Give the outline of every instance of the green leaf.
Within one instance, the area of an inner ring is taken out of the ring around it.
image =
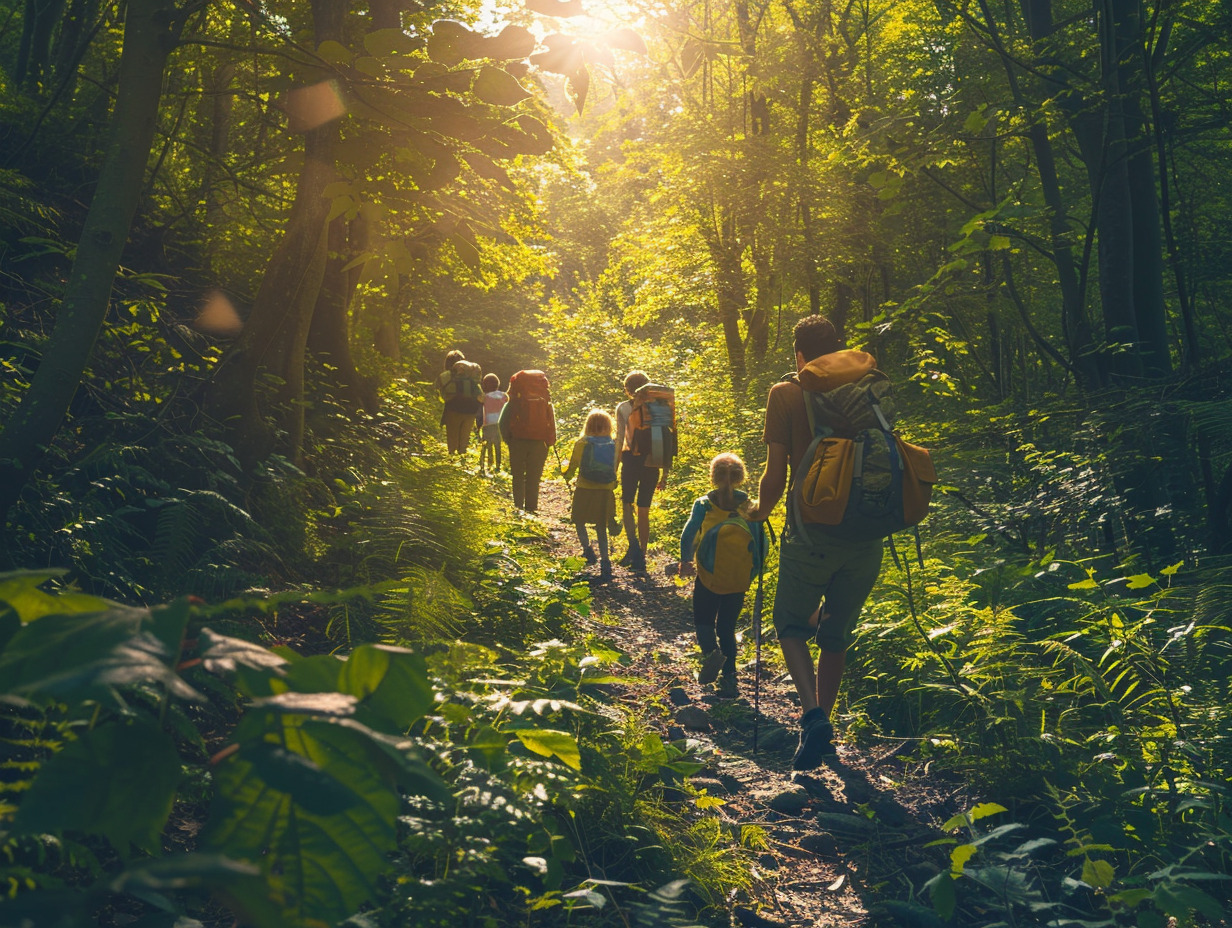
[[[308,758],[268,741],[244,744],[239,751],[240,758],[252,765],[257,775],[273,788],[289,794],[294,801],[308,811],[323,816],[341,813],[355,805],[360,800],[353,791],[333,777],[324,773],[318,765]]]
[[[1007,236],[994,234],[990,236],[988,247],[992,251],[1008,250],[1011,246],[1011,239]]]
[[[1095,888],[1106,888],[1112,884],[1115,876],[1115,870],[1108,861],[1086,858],[1083,865],[1082,874],[1082,881]]]
[[[1151,586],[1156,582],[1154,577],[1149,574],[1144,573],[1131,576],[1127,580],[1126,585],[1128,589],[1140,589]]]
[[[38,571],[19,571],[0,573],[0,601],[6,604],[16,612],[23,624],[46,615],[104,611],[115,605],[104,599],[75,592],[52,594],[42,591],[39,587],[48,580],[63,576],[67,571],[63,569],[50,569]]]
[[[947,873],[941,873],[931,882],[930,897],[934,910],[944,920],[950,920],[956,908],[956,893],[953,878]]]
[[[512,106],[529,97],[530,93],[510,74],[501,68],[490,66],[484,66],[476,77],[471,91],[482,101],[490,104],[502,106]]]
[[[29,791],[24,796],[13,823],[14,832],[61,834],[68,829],[103,836],[126,858],[133,844],[153,854],[161,847],[161,832],[172,807],[180,774],[180,759],[171,738],[154,724],[138,718],[128,723],[118,722],[98,726],[67,745],[43,765]]]
[[[244,720],[245,735],[255,730],[310,762],[315,770],[354,796],[354,802],[341,812],[326,813],[304,807],[293,793],[269,784],[249,756],[252,749],[245,743],[241,751],[220,763],[215,773],[216,800],[204,846],[259,866],[289,919],[300,923],[340,921],[375,894],[378,876],[388,867],[387,855],[396,845],[395,821],[402,799],[374,759],[370,743],[360,729],[280,712],[272,705]],[[328,801],[317,808],[330,808]]]
[[[962,844],[952,849],[950,856],[951,862],[951,873],[957,876],[962,874],[967,861],[976,854],[978,849],[976,845],[972,844]]]
[[[422,44],[398,28],[389,28],[370,31],[363,36],[363,44],[368,54],[378,58],[388,58],[397,55],[407,56],[413,54],[420,48]]]
[[[118,606],[104,612],[47,615],[16,632],[0,657],[0,679],[8,692],[68,699],[108,693],[110,687],[146,683],[162,684],[173,695],[186,699],[202,698],[180,678],[172,665],[176,655],[158,636],[176,637],[188,612],[170,611],[156,616],[149,611]]]
[[[998,804],[989,802],[990,803],[981,803],[972,808],[969,813],[971,822],[974,822],[990,816],[1008,811],[1005,807]]]
[[[340,688],[340,680],[345,666],[342,660],[331,654],[314,655],[296,660],[287,667],[284,679],[289,688],[298,693],[336,693]]]
[[[537,43],[533,34],[523,26],[509,24],[504,27],[499,35],[486,38],[483,44],[483,50],[486,57],[496,60],[508,60],[525,58],[533,52]]]
[[[436,700],[423,657],[409,650],[383,645],[362,645],[351,654],[344,666],[340,688],[344,692],[359,697],[363,711],[374,713],[393,730],[404,731],[431,709]]]
[[[1184,561],[1181,561],[1161,569],[1160,573],[1164,576],[1173,576],[1180,568],[1184,566]]]
[[[318,46],[317,53],[320,57],[331,64],[340,65],[349,64],[353,58],[352,53],[340,43],[334,40],[326,40]]]
[[[1173,883],[1162,885],[1156,888],[1151,897],[1154,905],[1168,916],[1184,918],[1192,910],[1199,912],[1214,924],[1227,916],[1221,903],[1206,893],[1195,887]]]
[[[272,672],[283,677],[288,660],[255,643],[214,633],[210,628],[204,628],[198,637],[198,649],[205,669],[212,673],[234,673],[238,664],[255,669]]]
[[[520,729],[513,732],[527,749],[542,756],[555,756],[572,769],[581,771],[580,752],[576,738],[570,733],[556,730],[538,729],[528,730]]]
[[[648,55],[648,49],[642,36],[629,27],[618,27],[603,34],[599,39],[611,48],[629,51],[642,55]]]
[[[1095,589],[1098,587],[1098,583],[1092,578],[1088,577],[1087,579],[1069,584],[1067,588],[1071,590],[1084,590]]]

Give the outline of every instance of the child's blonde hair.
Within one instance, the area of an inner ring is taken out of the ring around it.
[[[611,436],[614,429],[613,417],[603,409],[592,409],[588,414],[582,432],[582,437],[593,436]]]
[[[726,452],[715,456],[710,463],[710,476],[712,485],[718,490],[718,503],[724,509],[735,509],[734,489],[746,480],[746,468],[741,458],[734,453]]]

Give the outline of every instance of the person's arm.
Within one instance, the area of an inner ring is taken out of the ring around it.
[[[580,467],[581,462],[584,449],[584,440],[577,440],[574,445],[571,452],[569,463],[561,475],[568,481],[572,476]]]
[[[506,402],[501,411],[498,420],[498,429],[503,439],[507,444],[511,439],[511,426],[513,417],[511,412],[512,406],[512,402]]]
[[[624,412],[626,408],[623,402],[616,407],[616,427],[615,444],[618,462],[622,454],[627,417]]]
[[[683,529],[680,540],[680,561],[683,572],[684,565],[692,561],[694,555],[696,536],[704,521],[708,506],[704,497],[694,501],[690,516]]]
[[[788,450],[786,445],[776,442],[770,442],[767,446],[767,460],[759,485],[759,498],[751,508],[748,517],[749,521],[765,521],[783,495],[787,485]]]

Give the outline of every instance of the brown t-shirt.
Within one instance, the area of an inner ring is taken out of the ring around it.
[[[763,439],[766,444],[776,442],[787,447],[793,474],[812,441],[812,435],[804,402],[803,390],[798,383],[791,381],[782,381],[772,386],[767,399]]]

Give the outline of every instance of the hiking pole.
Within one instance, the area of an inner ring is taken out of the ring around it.
[[[562,464],[557,446],[553,443],[552,447],[558,466],[558,472],[563,476],[565,469]],[[566,482],[568,487],[572,490],[572,482],[567,479]]]
[[[757,754],[760,710],[760,694],[762,635],[763,585],[764,561],[763,557],[763,564],[759,566],[757,591],[755,597],[753,612],[753,626],[755,642],[754,713],[753,738],[753,753]]]

